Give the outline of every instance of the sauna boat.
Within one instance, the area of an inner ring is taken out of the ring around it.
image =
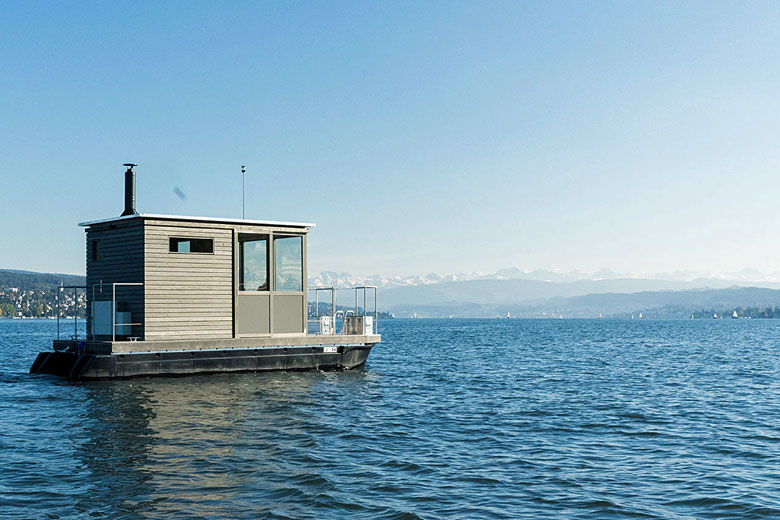
[[[240,219],[180,216],[138,213],[135,208],[135,164],[125,164],[125,209],[121,216],[81,223],[86,232],[86,286],[61,287],[59,291],[83,291],[86,296],[86,335],[80,338],[77,323],[62,325],[58,317],[58,337],[53,342],[53,351],[39,353],[29,372],[55,375],[74,380],[82,380],[275,370],[334,370],[363,368],[373,346],[382,340],[377,332],[376,287],[351,288],[349,308],[337,308],[335,287],[306,287],[307,235],[314,224]]]

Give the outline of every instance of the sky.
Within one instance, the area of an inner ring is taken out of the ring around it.
[[[140,212],[225,217],[241,217],[241,165],[246,165],[246,218],[316,222],[309,239],[309,273],[327,270],[390,276],[427,273],[490,272],[506,267],[595,271],[602,268],[639,273],[682,270],[725,272],[750,267],[769,273],[780,271],[780,95],[780,4],[773,2],[590,2],[416,2],[12,2],[0,0],[0,268],[72,273],[84,273],[84,232],[76,223],[119,215],[123,209],[123,162],[137,162],[137,207]]]

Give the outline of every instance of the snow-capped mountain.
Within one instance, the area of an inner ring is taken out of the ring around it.
[[[309,278],[308,282],[310,287],[319,286],[331,286],[339,288],[347,288],[366,285],[369,286],[376,286],[382,288],[428,285],[450,281],[456,281],[468,279],[474,279],[465,276],[461,278],[460,275],[448,275],[444,276],[433,273],[426,275],[418,275],[387,277],[377,274],[366,277],[360,277],[344,272],[323,271],[317,275]]]
[[[762,282],[775,283],[780,282],[780,271],[768,275],[752,268],[745,268],[736,272],[716,273],[685,270],[644,274],[618,272],[605,268],[589,273],[578,270],[571,271],[540,269],[530,270],[514,266],[501,269],[493,273],[442,274],[432,273],[424,275],[415,275],[386,277],[378,274],[362,277],[345,272],[324,271],[308,279],[309,286],[332,286],[340,288],[348,288],[365,285],[386,288],[423,286],[449,282],[477,280],[528,280],[561,283],[567,283],[585,280],[639,279],[684,282],[704,279],[743,282]]]

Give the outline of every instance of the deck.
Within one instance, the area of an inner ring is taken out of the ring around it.
[[[221,339],[161,340],[137,341],[90,341],[82,339],[54,340],[54,350],[59,351],[65,350],[78,351],[86,354],[101,355],[141,353],[173,352],[207,350],[256,349],[268,347],[278,347],[372,345],[381,342],[381,335],[377,334],[370,335],[326,334],[292,334],[243,338]]]

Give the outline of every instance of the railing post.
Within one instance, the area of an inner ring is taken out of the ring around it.
[[[94,316],[90,316],[90,314],[94,314],[95,290],[95,283],[92,286],[92,297],[90,301],[91,307],[89,305],[85,305],[85,314],[87,321],[88,326],[86,331],[87,333],[87,340],[91,334],[94,340]],[[85,300],[87,296],[85,293]]]
[[[74,287],[74,295],[73,293],[74,299],[74,339],[78,339],[78,332],[77,327],[78,317],[76,312],[78,289]]]
[[[60,317],[61,313],[60,308],[60,294],[62,286],[62,283],[61,286],[57,288],[57,337],[58,341],[60,338]]]
[[[115,318],[116,311],[115,309],[116,305],[115,301],[116,291],[116,283],[112,283],[112,301],[111,314],[112,320],[111,318],[112,328],[112,342],[115,342],[115,335],[116,331]]]

